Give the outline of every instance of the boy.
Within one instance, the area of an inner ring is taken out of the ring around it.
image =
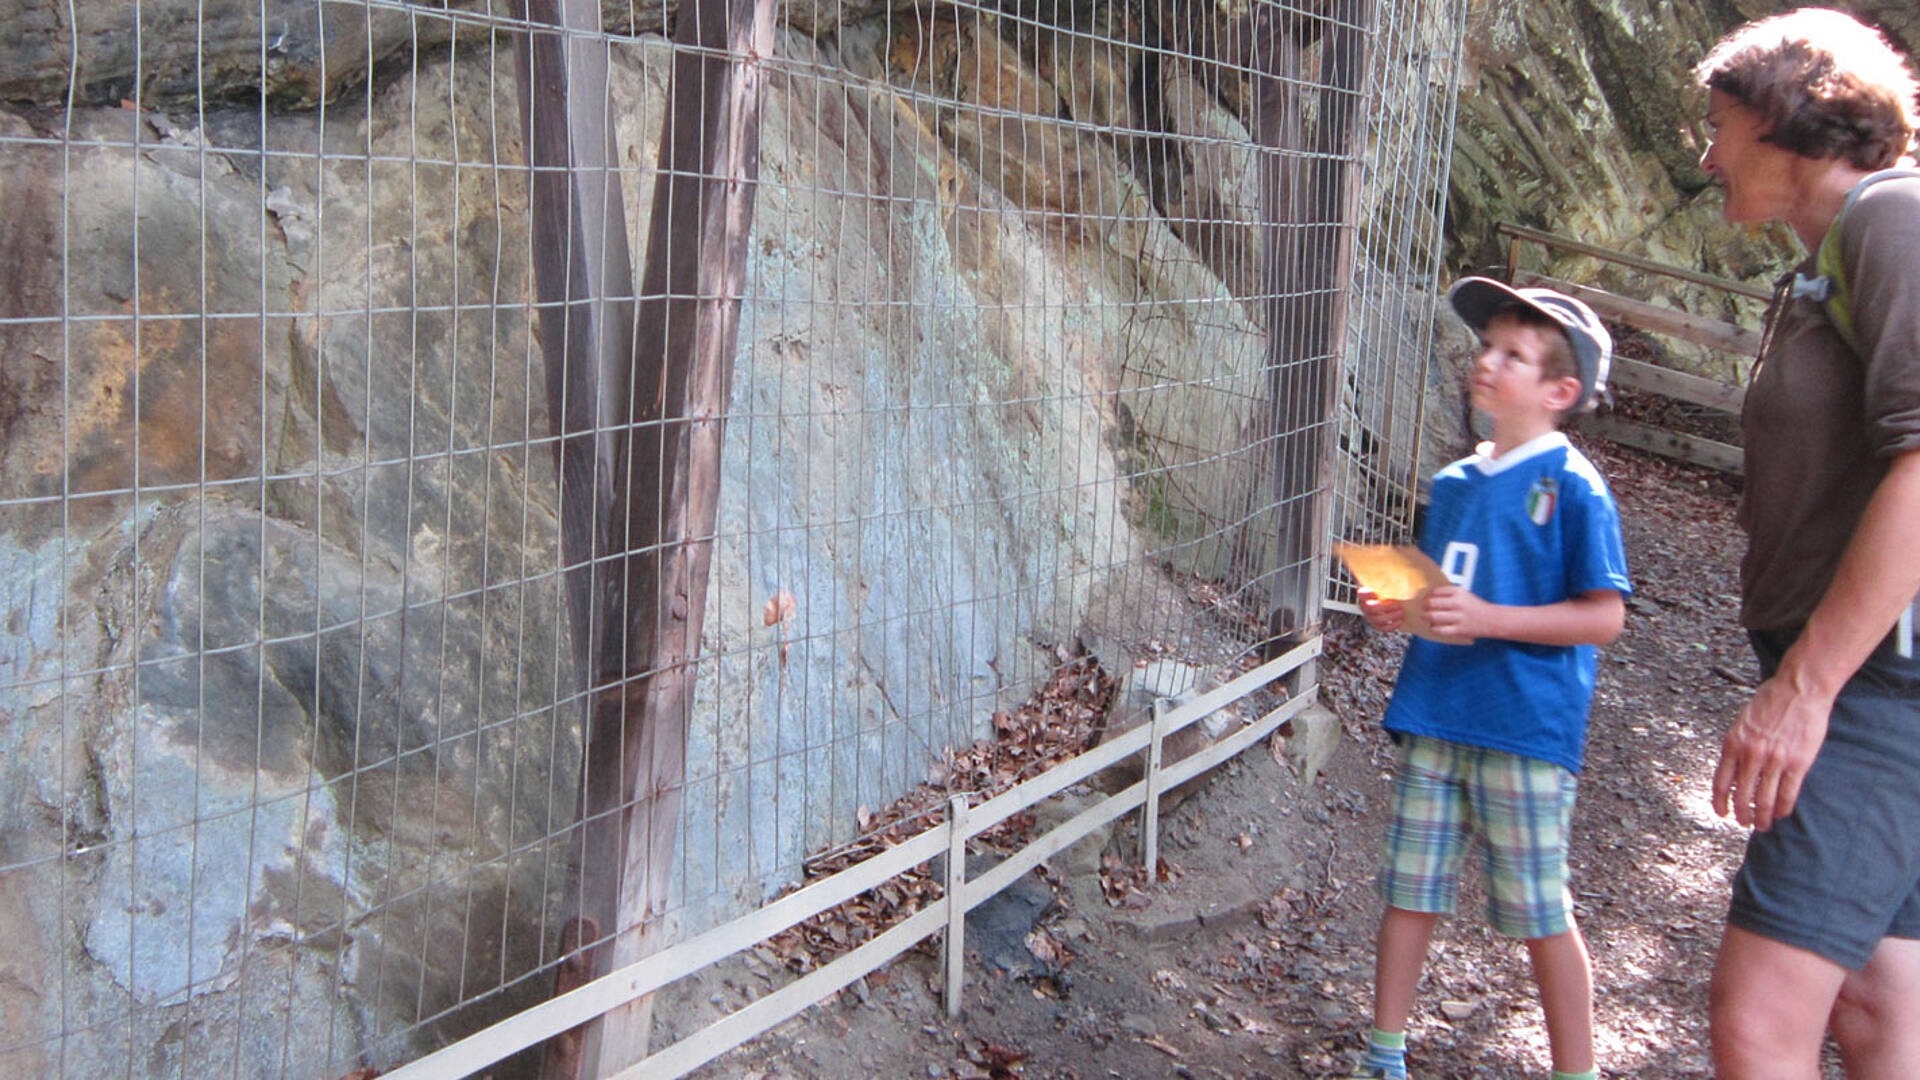
[[[1556,429],[1562,416],[1589,408],[1603,392],[1611,356],[1611,337],[1587,305],[1552,290],[1510,288],[1490,279],[1468,277],[1449,290],[1451,307],[1481,338],[1469,378],[1471,404],[1492,421],[1493,439],[1436,474],[1420,547],[1437,561],[1452,584],[1431,589],[1421,601],[1435,636],[1472,640],[1463,646],[1411,640],[1383,723],[1400,746],[1392,809],[1377,885],[1386,906],[1377,940],[1374,1024],[1366,1054],[1351,1078],[1406,1080],[1405,1031],[1433,926],[1453,905],[1460,864],[1474,836],[1483,842],[1490,922],[1497,931],[1526,941],[1547,1025],[1555,1080],[1593,1080],[1591,971],[1567,884],[1568,833],[1595,676],[1595,646],[1612,642],[1622,629],[1628,581],[1615,504],[1597,469]],[[1403,624],[1402,604],[1362,593],[1362,613],[1375,630],[1394,631]]]

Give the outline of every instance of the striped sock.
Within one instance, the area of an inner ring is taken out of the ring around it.
[[[1407,1080],[1408,1076],[1405,1060],[1406,1041],[1404,1032],[1386,1032],[1374,1027],[1370,1033],[1367,1049],[1362,1062],[1362,1069],[1379,1069],[1387,1080]]]
[[[1551,1080],[1598,1080],[1598,1068],[1575,1073],[1556,1071],[1551,1072]]]

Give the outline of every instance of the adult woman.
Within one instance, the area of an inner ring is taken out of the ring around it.
[[[1821,261],[1813,254],[1781,285],[1745,408],[1747,478],[1740,516],[1751,542],[1742,570],[1743,614],[1766,678],[1725,736],[1712,791],[1717,810],[1753,827],[1715,968],[1711,1003],[1715,1061],[1722,1080],[1818,1077],[1818,1049],[1830,1028],[1853,1078],[1920,1077],[1920,660],[1902,657],[1896,627],[1920,585],[1920,176],[1867,178],[1890,165],[1911,165],[1918,86],[1900,56],[1875,33],[1842,13],[1809,8],[1747,25],[1720,42],[1694,73],[1709,92],[1708,122],[1714,137],[1701,165],[1725,187],[1725,216],[1733,222],[1785,221],[1813,253],[1839,223],[1841,280],[1849,294],[1840,311],[1822,299]]]

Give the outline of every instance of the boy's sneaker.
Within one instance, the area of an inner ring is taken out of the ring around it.
[[[1394,1072],[1378,1066],[1369,1066],[1362,1064],[1355,1067],[1340,1080],[1409,1080],[1408,1073],[1404,1071]]]

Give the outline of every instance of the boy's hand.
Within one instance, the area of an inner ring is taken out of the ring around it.
[[[1361,612],[1368,625],[1378,632],[1393,632],[1401,629],[1404,621],[1404,614],[1401,602],[1396,600],[1385,600],[1369,590],[1361,589],[1359,593]]]
[[[1425,595],[1424,612],[1430,625],[1435,633],[1453,638],[1472,639],[1494,636],[1492,622],[1495,606],[1456,584],[1434,587]]]

